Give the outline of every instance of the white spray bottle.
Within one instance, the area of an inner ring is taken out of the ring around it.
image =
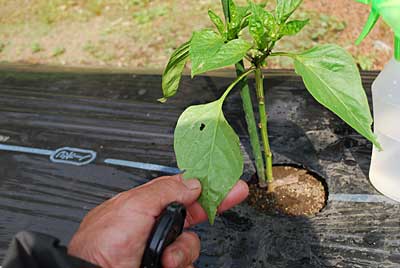
[[[372,9],[371,13],[362,33],[356,42],[358,44],[367,36],[372,29],[379,18],[381,16],[388,25],[393,29],[395,36],[394,57],[384,68],[372,85],[372,92],[374,112],[374,131],[378,138],[383,150],[374,147],[372,155],[370,171],[370,180],[374,187],[380,192],[390,198],[400,202],[400,0],[356,0],[366,4],[371,4]]]

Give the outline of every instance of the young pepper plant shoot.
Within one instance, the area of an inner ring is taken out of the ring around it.
[[[329,44],[319,45],[309,50],[302,52],[275,51],[274,48],[278,41],[287,36],[296,35],[308,24],[309,20],[290,20],[291,16],[301,4],[302,0],[277,0],[274,10],[268,10],[266,6],[251,1],[245,6],[237,6],[233,0],[221,0],[225,18],[224,20],[210,9],[209,16],[217,29],[205,29],[194,32],[190,40],[178,48],[172,55],[163,74],[162,87],[164,97],[159,101],[164,102],[177,93],[185,64],[191,60],[191,77],[213,70],[232,65],[236,66],[237,78],[219,99],[210,103],[192,106],[186,109],[180,117],[175,130],[174,147],[179,168],[185,171],[184,178],[197,178],[201,181],[203,189],[199,202],[208,214],[210,222],[213,223],[219,205],[240,178],[243,171],[243,159],[238,136],[225,118],[222,108],[224,102],[232,90],[240,90],[245,115],[260,187],[271,185],[274,179],[272,166],[273,162],[268,133],[268,120],[264,87],[263,68],[267,66],[269,57],[287,57],[293,60],[296,73],[301,76],[307,89],[316,100],[343,120],[371,142],[380,147],[371,129],[372,119],[366,95],[362,86],[360,74],[352,57],[347,51],[336,45]],[[259,119],[256,123],[247,77],[254,73]],[[245,69],[244,61],[248,62],[249,69]]]

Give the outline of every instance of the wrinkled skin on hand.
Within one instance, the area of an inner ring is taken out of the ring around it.
[[[90,211],[84,219],[69,245],[68,250],[69,254],[76,256],[105,268],[115,267],[120,268],[139,268],[146,244],[156,219],[167,205],[175,201],[182,203],[187,209],[187,216],[185,222],[186,228],[203,221],[207,219],[206,213],[196,201],[201,194],[201,186],[198,180],[183,180],[179,174],[175,176],[161,177],[141,186],[119,194]],[[162,257],[162,264],[164,268],[190,268],[199,256],[200,248],[200,240],[194,232],[184,232],[176,241],[166,248]],[[243,201],[248,196],[248,188],[245,182],[239,181],[218,209],[220,213]]]

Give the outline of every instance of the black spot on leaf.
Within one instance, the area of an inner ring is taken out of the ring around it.
[[[203,131],[206,126],[203,122],[200,127],[200,131]]]

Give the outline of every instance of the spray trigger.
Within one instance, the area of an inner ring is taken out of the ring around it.
[[[161,268],[161,259],[164,249],[176,240],[182,233],[186,216],[186,210],[184,206],[180,203],[174,202],[167,206],[157,220],[156,224],[154,226],[148,241],[142,260],[141,268]]]

